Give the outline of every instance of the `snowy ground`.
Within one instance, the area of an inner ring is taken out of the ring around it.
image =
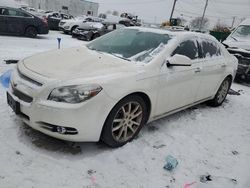
[[[235,84],[231,87],[240,92],[241,96],[230,95],[222,107],[216,108],[211,108],[204,105],[200,105],[147,125],[136,140],[119,149],[111,149],[100,143],[87,143],[75,144],[54,139],[35,131],[26,126],[15,116],[7,105],[5,90],[0,86],[0,188],[46,188],[50,187],[57,188],[150,188],[184,188],[186,183],[197,182],[189,188],[250,188],[250,87]],[[56,37],[62,37],[62,47],[80,46],[83,42],[73,39],[69,36],[60,34],[52,31],[48,36],[43,36],[38,39],[31,39],[16,37],[0,36],[0,74],[13,67],[15,65],[6,65],[3,60],[8,59],[19,59],[40,52],[57,48]],[[167,154],[176,157],[179,163],[176,169],[172,172],[167,172],[163,168]],[[200,175],[211,175],[212,180],[205,183],[200,182]]]

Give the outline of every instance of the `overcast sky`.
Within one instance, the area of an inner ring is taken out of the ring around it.
[[[165,20],[169,19],[174,0],[93,0],[100,3],[99,12],[105,12],[108,10],[116,10],[120,12],[130,12],[138,15],[146,21],[149,22],[154,22],[155,20],[159,23]],[[250,0],[208,0],[208,5],[206,14],[212,24],[216,23],[220,18],[220,22],[224,22],[228,24],[232,24],[233,16],[236,16],[236,22],[239,22],[240,18],[246,17],[250,17]],[[176,10],[174,16],[183,17],[188,20],[198,16],[202,15],[206,0],[177,0],[176,6]]]

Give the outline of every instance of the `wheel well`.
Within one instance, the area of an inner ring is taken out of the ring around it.
[[[231,75],[229,75],[225,78],[229,78],[231,82],[231,86],[233,81],[233,76]]]
[[[31,27],[36,29],[38,31],[37,27],[34,26],[34,25],[30,25],[25,28],[25,33],[29,27],[30,29]]]
[[[123,99],[129,96],[134,95],[140,96],[144,101],[146,103],[147,109],[147,113],[146,122],[147,122],[150,116],[151,110],[151,101],[148,95],[142,92],[134,92],[136,93],[132,93],[124,97]]]

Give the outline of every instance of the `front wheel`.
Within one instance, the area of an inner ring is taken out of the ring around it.
[[[142,127],[146,122],[147,112],[146,108],[147,109],[146,105],[144,101],[140,96],[134,95],[135,96],[130,96],[123,99],[112,109],[105,123],[102,134],[101,139],[108,145],[112,147],[118,147],[122,146],[131,141],[137,136]]]
[[[208,105],[212,106],[213,107],[217,107],[221,105],[222,105],[222,104],[225,100],[231,85],[232,80],[228,77],[227,78],[226,77],[220,86],[215,96],[212,100],[208,101]]]
[[[37,34],[38,33],[36,28],[34,27],[28,27],[25,32],[25,36],[31,38],[36,38]]]

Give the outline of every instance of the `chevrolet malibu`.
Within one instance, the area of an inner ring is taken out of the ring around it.
[[[114,31],[83,46],[64,50],[56,50],[29,57],[19,62],[11,77],[10,87],[7,93],[7,101],[17,115],[21,117],[24,122],[36,130],[56,138],[70,141],[81,142],[89,141],[94,142],[101,140],[112,147],[122,146],[136,137],[143,126],[147,123],[203,102],[215,107],[221,105],[226,97],[237,70],[237,59],[233,56],[218,42],[212,37],[207,35],[189,32],[173,32],[164,30],[132,27]]]

